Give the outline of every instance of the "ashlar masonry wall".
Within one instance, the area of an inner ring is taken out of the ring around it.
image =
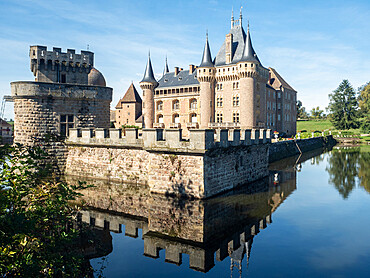
[[[246,183],[260,179],[268,175],[268,160],[267,151],[270,139],[265,130],[245,130],[241,135],[239,130],[232,131],[222,130],[214,136],[214,130],[190,130],[189,140],[183,140],[181,130],[175,129],[144,129],[142,139],[138,135],[138,131],[134,129],[127,129],[124,137],[118,129],[73,129],[67,142],[68,152],[66,167],[66,174],[70,175],[149,185],[150,192],[168,195],[180,195],[198,198],[207,198]]]

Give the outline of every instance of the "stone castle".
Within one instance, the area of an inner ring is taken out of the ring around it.
[[[246,34],[242,25],[242,14],[238,19],[231,18],[231,28],[214,60],[211,54],[208,37],[206,41],[200,66],[189,65],[189,71],[175,66],[174,72],[169,72],[168,65],[166,60],[163,76],[157,81],[154,75],[150,55],[147,63],[144,76],[140,83],[143,93],[143,102],[132,83],[125,95],[116,106],[116,128],[125,125],[140,125],[142,121],[146,128],[182,128],[184,136],[188,136],[188,129],[205,128],[220,129],[229,128],[236,129],[267,128],[289,135],[294,135],[296,131],[296,91],[272,68],[264,68],[253,47],[249,27]],[[143,110],[143,119],[141,115],[141,106]]]
[[[102,74],[94,68],[94,53],[82,50],[80,55],[69,49],[65,53],[58,47],[49,52],[45,46],[30,46],[31,69],[36,81],[20,81],[11,83],[15,117],[14,143],[29,144],[43,144],[62,173],[90,178],[106,179],[122,182],[138,183],[149,186],[151,192],[165,194],[183,195],[203,199],[268,176],[268,151],[271,140],[271,126],[282,127],[289,134],[295,131],[295,92],[273,69],[269,70],[263,67],[252,47],[249,28],[245,35],[241,15],[239,20],[232,19],[232,27],[216,59],[212,59],[207,38],[201,65],[197,67],[193,66],[187,71],[176,68],[174,73],[169,73],[167,64],[162,78],[156,82],[149,55],[144,77],[140,83],[143,93],[143,101],[132,84],[117,106],[117,115],[124,125],[143,122],[143,129],[110,129],[110,105],[112,98],[112,89],[108,87]],[[59,140],[45,144],[45,137],[56,135]],[[280,120],[284,114],[286,121]]]

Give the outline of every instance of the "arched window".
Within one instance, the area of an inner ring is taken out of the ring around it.
[[[179,114],[177,114],[177,113],[173,115],[173,123],[180,123],[180,119]]]
[[[197,100],[195,99],[191,99],[190,102],[190,109],[197,109]]]
[[[160,114],[157,116],[157,123],[164,123],[163,116],[164,115]]]
[[[180,104],[179,100],[174,100],[173,103],[173,110],[179,110],[180,108]]]
[[[162,111],[163,109],[163,101],[158,101],[157,104],[157,111]]]
[[[189,119],[191,123],[197,123],[197,114],[193,113],[191,114],[190,114],[189,118],[191,119]]]

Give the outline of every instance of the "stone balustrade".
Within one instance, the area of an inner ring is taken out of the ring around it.
[[[82,129],[75,128],[69,129],[69,137],[66,144],[98,145],[122,147],[129,147],[145,149],[156,151],[193,152],[203,152],[210,149],[217,148],[225,148],[232,147],[264,144],[271,143],[271,130],[261,129],[249,129],[245,130],[233,129],[220,129],[216,130],[210,129],[190,129],[188,138],[182,138],[182,129],[178,129],[172,128],[168,129],[152,128],[142,130],[142,136],[139,135],[138,129],[132,128],[125,129],[125,135],[121,129],[84,128]]]

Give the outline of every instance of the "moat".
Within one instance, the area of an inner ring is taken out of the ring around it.
[[[265,277],[370,277],[370,243],[369,237],[370,223],[368,214],[370,207],[370,150],[366,147],[338,147],[326,152],[318,150],[270,164],[268,178],[255,182],[252,186],[240,188],[206,200],[178,199],[168,196],[150,193],[133,185],[116,184],[103,181],[95,181],[98,186],[85,192],[85,199],[92,209],[82,212],[82,220],[102,231],[102,241],[106,248],[104,257],[92,259],[90,263],[106,277]]]

